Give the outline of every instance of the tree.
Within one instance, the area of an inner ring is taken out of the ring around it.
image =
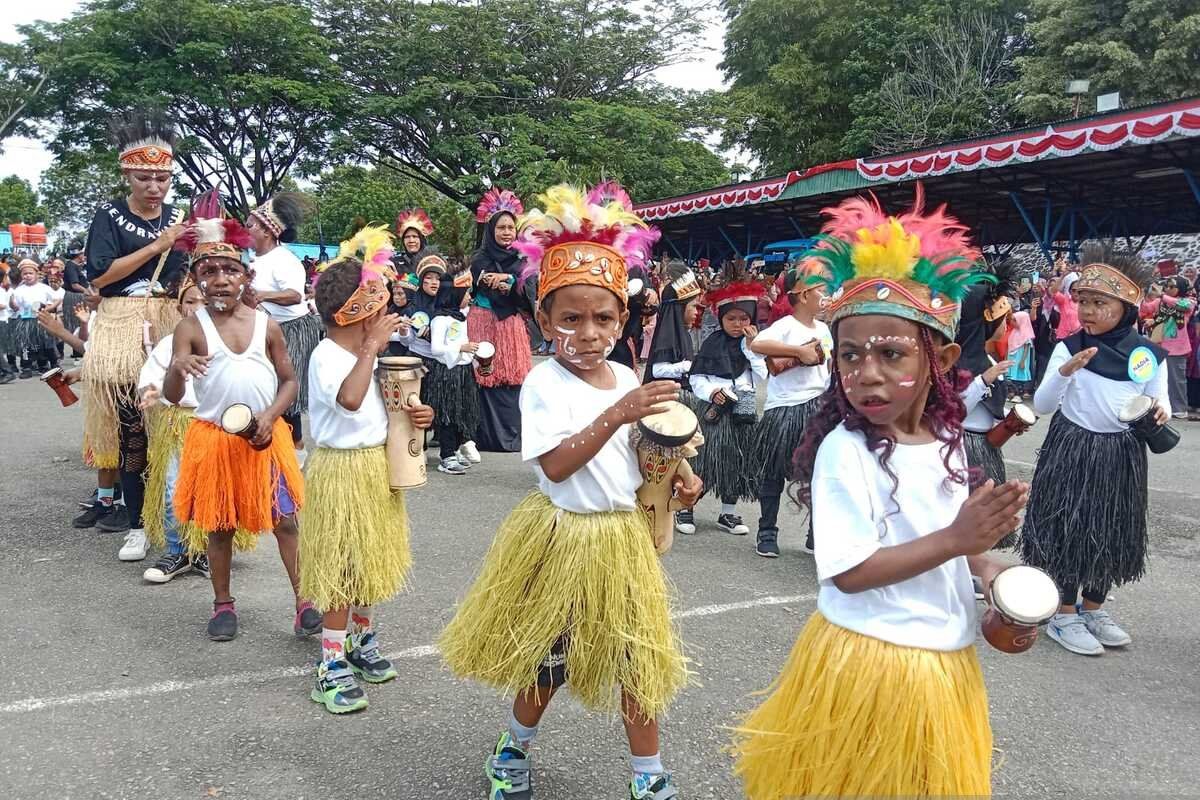
[[[31,105],[42,91],[47,79],[45,72],[40,68],[29,49],[22,44],[0,43],[0,141],[15,133],[26,132],[25,121]]]
[[[36,193],[30,184],[16,175],[11,175],[0,180],[0,225],[5,227],[16,222],[32,223],[45,221],[45,210],[39,206]]]
[[[103,150],[108,121],[123,111],[161,107],[184,134],[176,158],[189,182],[201,190],[220,184],[234,212],[244,215],[252,205],[274,193],[300,158],[320,156],[328,139],[327,125],[346,94],[325,42],[305,7],[285,0],[91,0],[81,11],[59,24],[40,23],[21,29],[49,72],[45,114],[60,126],[52,147],[59,153],[72,149]],[[45,58],[50,51],[60,54],[52,60]]]
[[[96,207],[105,202],[124,193],[123,183],[115,157],[111,151],[99,153],[88,151],[71,150],[58,155],[40,177],[39,186],[49,223],[76,231],[83,230],[89,225]]]
[[[318,15],[356,98],[342,152],[394,170],[470,207],[488,184],[543,188],[549,180],[565,177],[584,179],[606,174],[626,180],[640,197],[699,188],[723,171],[718,158],[697,142],[704,125],[684,113],[694,106],[690,97],[661,90],[647,79],[653,70],[686,57],[701,26],[695,14],[698,0],[663,0],[651,11],[636,11],[620,0],[508,0],[501,2],[396,3],[389,0],[322,0]]]
[[[1093,95],[1120,90],[1123,104],[1136,105],[1200,94],[1200,4],[1195,0],[1104,0],[1033,0],[1033,20],[1030,25],[1033,52],[1020,60],[1020,108],[1030,116],[1043,121],[1069,116],[1074,100],[1064,93],[1068,79],[1089,79]]]

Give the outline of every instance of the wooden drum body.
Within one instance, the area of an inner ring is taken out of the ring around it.
[[[379,358],[377,376],[388,419],[388,431],[386,450],[389,467],[389,483],[393,490],[419,487],[427,483],[427,476],[424,451],[424,433],[412,423],[407,409],[420,403],[421,379],[427,370],[420,358],[404,356],[384,356]]]

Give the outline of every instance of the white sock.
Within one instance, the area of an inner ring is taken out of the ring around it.
[[[639,775],[656,776],[664,774],[664,769],[661,760],[660,754],[657,753],[651,756],[638,756],[630,754],[630,762],[635,782]]]
[[[510,714],[509,729],[510,735],[522,749],[528,751],[537,733],[538,729],[536,725],[531,727],[523,725],[516,719],[515,714]]]
[[[343,659],[345,654],[345,648],[346,630],[323,628],[322,633],[322,661],[326,663]]]
[[[735,514],[736,512],[736,504],[721,503],[720,515]]]

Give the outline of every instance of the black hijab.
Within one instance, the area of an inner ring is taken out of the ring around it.
[[[960,346],[961,352],[957,366],[971,374],[972,378],[979,376],[993,365],[987,353],[986,343],[1005,320],[999,319],[989,322],[983,318],[992,295],[991,287],[981,283],[972,286],[961,302],[961,316],[955,340]],[[997,420],[1004,417],[1005,392],[994,386],[992,392],[981,402]]]
[[[496,241],[495,232],[496,224],[503,215],[515,219],[510,212],[500,212],[491,217],[485,227],[482,246],[473,253],[470,267],[475,284],[477,296],[483,298],[499,320],[506,319],[519,311],[519,294],[515,283],[506,295],[478,282],[482,272],[495,272],[508,274],[518,278],[523,263],[521,254],[515,250],[502,246]]]
[[[461,321],[466,320],[466,315],[462,309],[462,302],[470,286],[456,287],[454,283],[454,276],[448,273],[443,276],[436,300],[434,316],[449,316]]]
[[[1095,347],[1098,352],[1083,368],[1103,377],[1118,381],[1130,381],[1129,368],[1130,356],[1135,349],[1142,347],[1150,349],[1161,368],[1166,354],[1165,350],[1137,332],[1138,308],[1123,302],[1124,312],[1121,320],[1111,331],[1097,336],[1089,335],[1082,329],[1062,340],[1068,351],[1072,356],[1085,349]]]
[[[691,373],[698,375],[707,375],[719,378],[734,380],[741,376],[750,365],[741,347],[744,337],[733,337],[726,333],[721,323],[724,316],[735,309],[739,309],[747,313],[753,324],[757,311],[757,299],[728,303],[718,309],[718,328],[704,340],[697,355],[693,361]]]
[[[420,249],[415,253],[410,254],[405,250],[402,239],[404,231],[402,231],[398,249],[393,252],[392,262],[397,273],[401,275],[405,273],[414,272],[419,259],[425,255],[428,246],[426,237],[417,230],[420,241]],[[404,230],[415,229],[410,227]]]
[[[697,301],[696,296],[684,301],[679,301],[673,284],[667,283],[661,294],[659,311],[657,315],[648,358],[645,368],[644,382],[649,382],[656,379],[653,374],[653,366],[658,363],[674,364],[679,362],[692,360],[694,353],[692,339],[685,320],[685,308],[688,302]]]

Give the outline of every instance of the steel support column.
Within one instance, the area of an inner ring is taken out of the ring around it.
[[[1041,251],[1048,265],[1052,267],[1055,262],[1047,245],[1039,234],[1036,226],[1032,218],[1022,202],[1018,193],[1014,191],[1010,191],[1009,196]],[[1049,222],[1049,203],[1047,209],[1046,229],[1048,234]]]

